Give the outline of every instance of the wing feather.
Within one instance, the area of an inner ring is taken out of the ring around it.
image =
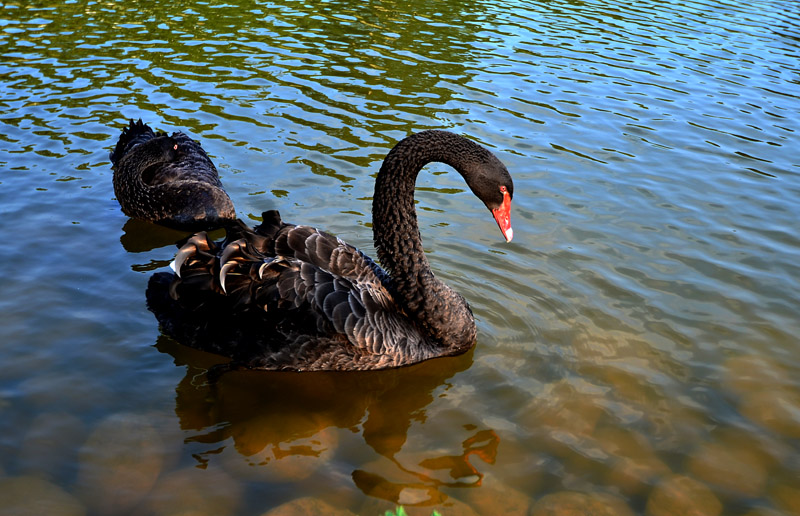
[[[362,252],[338,238],[308,226],[295,226],[283,223],[276,212],[265,212],[263,224],[252,230],[242,223],[230,227],[225,241],[217,245],[204,234],[194,235],[179,251],[180,276],[174,282],[185,282],[187,278],[193,278],[192,288],[206,288],[226,297],[236,310],[251,310],[255,306],[268,327],[264,331],[274,331],[284,339],[281,343],[255,349],[251,346],[240,346],[240,360],[257,367],[300,369],[330,362],[340,363],[358,361],[359,367],[371,368],[395,365],[393,355],[402,339],[423,342],[420,331],[405,317],[392,298],[388,277],[383,270]],[[186,288],[170,288],[178,298]],[[223,270],[226,292],[221,288]]]

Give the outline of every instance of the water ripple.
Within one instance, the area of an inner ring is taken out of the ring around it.
[[[676,486],[707,494],[732,514],[788,510],[797,491],[800,381],[797,341],[800,285],[796,207],[800,195],[798,145],[800,14],[794,1],[676,1],[416,2],[403,6],[336,0],[324,3],[127,3],[3,4],[0,112],[0,203],[6,295],[0,302],[4,368],[0,373],[0,472],[17,482],[32,464],[62,491],[91,507],[91,498],[75,491],[78,451],[90,432],[118,416],[121,398],[129,410],[175,420],[198,431],[190,443],[163,424],[170,465],[231,478],[247,500],[265,499],[255,486],[281,490],[280,499],[312,494],[341,501],[360,514],[389,510],[368,504],[382,497],[443,499],[482,508],[518,499],[526,507],[557,491],[612,494],[637,513]],[[514,176],[514,243],[504,244],[488,212],[444,165],[432,165],[419,177],[417,207],[425,246],[437,275],[469,299],[479,327],[477,348],[464,357],[368,378],[368,390],[354,378],[276,379],[277,384],[313,394],[340,392],[353,403],[322,409],[261,400],[269,382],[236,377],[215,394],[202,389],[204,361],[160,335],[142,295],[149,275],[169,262],[180,234],[125,219],[114,199],[108,153],[126,120],[134,117],[167,131],[182,129],[203,142],[244,219],[254,223],[264,209],[280,208],[285,220],[319,225],[374,255],[369,230],[373,179],[387,150],[410,131],[441,127],[468,135],[498,153]],[[82,429],[58,473],[29,454],[32,432],[65,410]],[[316,453],[319,442],[331,449],[315,459],[280,448],[285,443]],[[174,471],[152,477],[162,494]],[[484,482],[466,494],[456,485],[465,479]],[[239,465],[256,456],[265,464]],[[292,422],[275,423],[288,410]]]

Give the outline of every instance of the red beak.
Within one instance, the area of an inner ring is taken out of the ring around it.
[[[491,210],[494,217],[498,224],[506,241],[509,242],[513,239],[513,230],[510,224],[510,218],[511,198],[508,192],[503,192],[503,201],[499,208]]]

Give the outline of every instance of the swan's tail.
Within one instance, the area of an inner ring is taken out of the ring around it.
[[[141,119],[136,122],[131,118],[129,125],[124,128],[116,145],[114,150],[110,154],[110,158],[112,166],[116,166],[129,149],[140,143],[144,142],[161,135],[163,133],[156,133],[147,125],[143,123]]]

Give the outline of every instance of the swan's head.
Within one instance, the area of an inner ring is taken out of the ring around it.
[[[138,156],[138,160],[142,163],[151,164],[172,162],[180,155],[180,148],[178,142],[170,136],[158,136],[134,147],[132,153]]]
[[[510,222],[510,210],[513,193],[513,181],[508,171],[501,161],[490,151],[472,140],[448,131],[428,130],[412,134],[397,144],[387,156],[382,166],[376,182],[376,196],[373,202],[373,207],[380,194],[382,208],[388,209],[392,200],[390,194],[396,194],[395,177],[402,176],[412,185],[417,173],[429,162],[442,162],[455,168],[463,177],[473,193],[487,206],[499,226],[506,241],[512,241],[513,233]],[[373,217],[382,211],[373,209]]]
[[[169,136],[164,136],[155,139],[159,141],[159,146],[165,158],[167,158],[167,161],[171,161],[175,159],[180,152],[178,142],[173,138]]]
[[[496,156],[489,151],[480,147],[484,152],[479,158],[468,165],[468,169],[464,175],[469,186],[475,195],[484,202],[496,221],[506,241],[510,242],[513,237],[513,230],[510,223],[510,215],[511,201],[513,197],[513,181],[505,166]]]

